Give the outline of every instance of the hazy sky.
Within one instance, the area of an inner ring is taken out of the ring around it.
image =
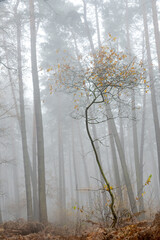
[[[75,5],[78,5],[82,3],[82,0],[68,0],[71,2]]]

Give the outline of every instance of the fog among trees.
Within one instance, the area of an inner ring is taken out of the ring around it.
[[[160,105],[160,32],[160,2],[155,0],[7,0],[0,0],[0,7],[0,123],[0,223],[22,219],[44,223],[48,222],[61,226],[72,226],[78,233],[85,222],[109,223],[112,228],[121,221],[123,217],[132,216],[139,221],[153,218],[155,213],[160,209]]]

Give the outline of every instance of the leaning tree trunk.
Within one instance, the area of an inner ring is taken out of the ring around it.
[[[33,93],[34,99],[35,117],[36,121],[37,141],[38,162],[38,183],[39,203],[39,220],[42,222],[47,222],[48,220],[47,215],[46,196],[45,177],[45,173],[44,152],[44,145],[43,128],[42,115],[41,104],[40,95],[39,80],[37,67],[37,63],[36,42],[36,34],[35,25],[34,4],[34,0],[29,0],[30,18],[30,23],[31,43],[31,59],[32,71],[33,89],[34,95]]]
[[[111,131],[111,126],[110,121],[111,121],[113,120],[108,120],[108,129],[110,142],[112,157],[113,165],[114,175],[117,191],[117,192],[119,199],[118,198],[119,202],[119,205],[121,205],[123,197],[122,198],[121,182],[120,177],[118,164],[116,150],[115,146],[114,137]]]
[[[125,182],[127,189],[130,205],[132,212],[134,213],[138,212],[137,209],[136,203],[132,187],[131,181],[130,179],[128,170],[124,153],[119,136],[117,130],[113,117],[112,111],[111,110],[109,102],[106,106],[106,109],[107,115],[110,120],[112,134],[114,135],[115,142],[117,147],[117,151],[118,151],[121,164],[124,177]]]

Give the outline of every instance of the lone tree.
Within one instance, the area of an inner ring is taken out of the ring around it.
[[[109,193],[111,201],[110,207],[113,218],[113,227],[117,221],[117,216],[114,205],[115,199],[112,188],[103,170],[95,145],[95,141],[92,136],[90,130],[90,124],[97,124],[106,121],[109,117],[106,112],[106,108],[109,107],[112,102],[117,103],[118,101],[125,102],[127,98],[130,99],[132,89],[139,89],[140,84],[147,81],[144,78],[144,70],[142,62],[138,63],[135,57],[130,63],[128,56],[122,52],[118,52],[111,46],[116,39],[109,34],[110,38],[109,43],[110,46],[102,46],[96,53],[84,57],[80,56],[78,60],[71,59],[67,60],[65,58],[64,62],[58,65],[54,74],[54,86],[50,84],[50,95],[55,87],[60,88],[64,90],[68,93],[73,93],[75,105],[74,108],[76,115],[85,117],[86,130],[92,147],[94,152],[96,161],[105,183],[103,188]],[[131,182],[130,181],[128,191],[131,191],[133,200],[134,198]],[[46,71],[50,71],[54,68],[50,68]],[[137,210],[135,204],[134,208]]]

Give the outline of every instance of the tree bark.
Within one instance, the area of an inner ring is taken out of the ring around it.
[[[88,37],[90,45],[90,47],[93,55],[95,52],[94,46],[93,42],[89,27],[87,19],[87,7],[86,0],[82,0],[84,5],[84,20],[85,24]]]
[[[152,108],[154,124],[156,140],[157,150],[158,161],[159,175],[159,182],[160,180],[160,133],[159,120],[157,106],[156,95],[154,81],[154,77],[152,63],[150,47],[149,35],[147,19],[146,7],[146,3],[145,0],[141,0],[141,1],[143,8],[142,7],[143,19],[144,29],[146,46],[147,52],[147,57],[149,74],[150,82],[151,96]]]
[[[97,6],[97,0],[95,0],[94,5],[95,5],[95,9],[96,23],[97,32],[98,46],[100,50],[101,44],[100,30],[99,23],[98,9]]]
[[[77,170],[76,161],[75,146],[74,131],[74,123],[73,121],[75,120],[72,120],[72,155],[73,163],[74,175],[76,190],[76,199],[78,209],[80,206],[80,198],[78,190],[78,179]],[[79,232],[79,211],[77,208],[77,212],[76,227],[76,231]]]
[[[60,113],[58,113],[58,149],[59,171],[59,216],[60,224],[65,224],[66,222],[66,198],[65,183],[65,179],[64,156],[63,144],[62,129]],[[60,103],[60,100],[59,101]],[[60,107],[59,108],[60,110]]]
[[[158,22],[157,9],[156,4],[156,0],[151,0],[152,4],[152,14],[153,18],[154,30],[155,38],[156,48],[158,59],[158,63],[159,73],[160,71],[160,36]]]
[[[38,220],[39,218],[39,211],[38,204],[39,206],[38,201],[39,201],[38,198],[38,190],[37,167],[37,138],[36,127],[35,114],[33,109],[33,127],[32,144],[32,156],[33,172],[32,181],[33,197],[33,214],[34,220]]]
[[[129,200],[131,209],[133,213],[135,213],[137,212],[137,208],[135,199],[133,191],[132,186],[129,175],[124,153],[121,143],[116,127],[111,110],[109,102],[106,106],[107,117],[110,119],[111,129],[112,132],[114,136],[115,141],[119,155],[119,156],[121,163],[122,168],[125,182],[127,188]]]
[[[21,47],[21,24],[20,19],[16,11],[16,15],[17,33],[17,51],[18,57],[17,55],[18,69],[19,90],[20,110],[20,126],[22,143],[23,159],[24,163],[25,183],[26,192],[27,208],[27,217],[28,221],[32,220],[33,216],[32,207],[32,195],[31,190],[30,171],[29,156],[27,143],[26,126],[25,114],[24,97],[24,91],[23,86],[22,73]]]
[[[143,188],[143,183],[142,178],[140,173],[143,171],[143,167],[141,170],[140,167],[141,167],[139,157],[138,139],[137,130],[137,124],[136,109],[135,96],[135,92],[133,88],[132,90],[132,122],[133,140],[134,158],[135,167],[136,173],[137,194],[139,203],[140,204],[139,207],[141,210],[142,211],[144,211],[144,204],[142,196]],[[130,38],[129,25],[129,21],[128,4],[128,0],[126,0],[126,25],[127,37],[128,51],[131,56],[131,47]],[[142,218],[142,215],[140,215],[140,218]]]
[[[32,71],[33,89],[34,95],[33,93],[34,98],[34,102],[35,114],[36,121],[37,141],[38,162],[38,184],[39,204],[39,214],[40,222],[46,222],[48,221],[47,214],[46,195],[45,178],[45,172],[44,151],[44,147],[43,126],[42,117],[41,102],[40,95],[39,80],[37,67],[37,63],[36,42],[36,34],[35,23],[34,4],[34,0],[29,0],[30,19],[30,23],[31,43],[31,61]]]
[[[90,182],[88,170],[88,167],[86,163],[84,148],[82,140],[82,138],[79,125],[78,123],[78,131],[80,143],[81,149],[82,158],[82,162],[84,167],[84,171],[85,179],[87,184],[87,188],[91,189],[90,188]],[[94,204],[92,204],[91,193],[89,189],[88,194],[89,205],[92,209],[92,205]]]
[[[111,131],[111,122],[109,122],[113,120],[108,120],[108,128],[110,143],[112,155],[113,166],[114,174],[115,181],[118,195],[119,199],[118,198],[120,205],[122,202],[122,201],[123,197],[122,199],[121,183],[119,172],[117,157],[116,150],[115,146],[114,137]]]

